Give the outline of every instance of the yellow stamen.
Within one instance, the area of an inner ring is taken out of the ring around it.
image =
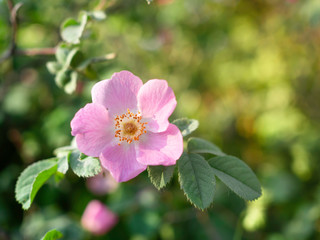
[[[140,136],[146,132],[145,128],[146,129],[145,125],[149,123],[145,122],[141,122],[142,118],[140,115],[140,111],[136,114],[127,109],[127,113],[120,115],[121,116],[118,115],[114,118],[115,122],[115,136],[119,141],[118,145],[125,141],[130,144],[134,141],[139,141]]]

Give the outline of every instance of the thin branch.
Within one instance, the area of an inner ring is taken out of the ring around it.
[[[14,4],[12,0],[7,0],[8,7],[10,14],[10,22],[12,31],[11,32],[11,37],[9,47],[0,58],[0,63],[8,58],[14,54],[16,47],[16,35],[18,26],[17,19],[17,13],[20,8],[22,5],[22,3],[21,2],[15,5]]]
[[[8,49],[6,50],[0,58],[0,63],[13,56],[14,55],[24,55],[28,56],[45,55],[51,55],[55,54],[56,49],[54,48],[45,48],[23,49],[17,49],[16,41],[16,37],[18,28],[18,24],[17,15],[18,11],[23,4],[24,3],[17,3],[15,6],[12,0],[7,0],[8,7],[10,14],[11,33],[11,37]]]
[[[107,0],[100,0],[100,1],[96,7],[95,6],[95,10],[104,10],[105,9],[106,1]]]
[[[21,2],[15,5],[12,4],[14,3],[10,0],[8,0],[8,6],[10,13],[10,22],[12,27],[11,40],[10,53],[12,54],[14,51],[16,47],[16,37],[18,26],[17,17],[17,13],[20,8],[23,4]]]
[[[92,63],[96,63],[103,62],[105,61],[114,59],[116,56],[116,54],[114,53],[110,53],[103,56],[99,57],[97,57],[90,59],[91,64]]]
[[[56,49],[54,48],[32,48],[30,49],[17,49],[15,52],[16,55],[35,56],[40,55],[54,55],[56,51]]]

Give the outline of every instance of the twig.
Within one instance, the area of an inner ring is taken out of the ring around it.
[[[15,5],[14,4],[12,0],[8,0],[7,2],[9,11],[10,13],[10,21],[12,30],[11,35],[10,43],[9,47],[6,52],[2,55],[0,59],[0,63],[8,58],[14,54],[16,47],[16,34],[18,26],[17,19],[17,13],[20,8],[22,5],[22,3],[21,2]]]
[[[114,53],[110,53],[105,55],[104,56],[92,58],[91,61],[91,63],[96,63],[103,62],[105,61],[114,59],[116,56],[116,54]]]
[[[100,0],[100,1],[96,7],[95,6],[95,10],[104,10],[106,4],[106,0]]]
[[[17,31],[18,27],[17,15],[18,11],[23,4],[24,3],[17,3],[15,6],[12,0],[7,0],[8,7],[10,14],[11,32],[11,36],[10,43],[8,48],[3,54],[0,58],[0,63],[1,63],[7,59],[14,55],[24,55],[28,56],[45,55],[51,55],[55,54],[55,48],[44,48],[24,49],[17,49],[16,40]]]
[[[15,51],[15,54],[20,55],[30,56],[43,55],[54,55],[56,51],[56,49],[54,48],[33,48],[31,49],[19,49]]]

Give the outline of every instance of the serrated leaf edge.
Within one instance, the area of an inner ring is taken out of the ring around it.
[[[94,173],[93,175],[89,174],[90,175],[82,174],[84,175],[80,174],[80,175],[75,172],[71,165],[71,162],[70,164],[70,168],[71,168],[73,173],[79,177],[83,177],[85,178],[92,177],[100,173],[102,169],[101,164],[99,159],[94,157],[89,157],[92,158],[97,159],[99,162],[100,166],[100,170],[94,170],[93,173]],[[82,161],[86,160],[85,159],[84,157],[84,159],[80,159],[80,157],[82,153],[78,151],[75,151],[71,152],[68,156],[68,162],[70,162],[70,158],[72,153],[74,152],[78,152],[79,154],[79,156],[77,160]]]
[[[226,185],[222,179],[220,179],[215,173],[215,175],[225,186],[242,199],[246,201],[254,201],[260,198],[262,194],[261,184],[259,182],[260,187],[259,192],[258,192],[254,190],[253,191],[251,187],[248,186],[244,183],[230,175],[227,175],[234,179],[238,181],[247,187],[251,189],[252,191],[257,193],[259,195],[255,198],[251,199],[245,199],[245,198],[241,196],[230,188],[229,187],[227,184]],[[213,167],[209,164],[209,160],[210,160],[214,158],[209,158],[211,159],[208,159],[208,163],[211,168],[215,171],[221,172],[222,173],[226,175],[228,174],[226,174],[218,169],[217,169]],[[252,169],[244,162],[240,159],[239,160],[246,166],[247,166],[251,173],[252,173],[256,176]],[[229,155],[227,155],[225,156],[233,157],[238,159],[237,157]],[[224,157],[222,156],[216,156],[219,157]],[[259,181],[257,177],[258,183]]]
[[[254,201],[261,197],[262,193],[261,188],[260,186],[260,191],[258,192],[254,190],[253,190],[248,186],[237,179],[233,177],[231,178],[233,178],[240,182],[244,185],[252,190],[252,191],[258,193],[256,194],[260,194],[255,198],[251,199],[246,199],[238,194],[238,193],[232,190],[228,185],[224,183],[224,181],[219,178],[218,175],[215,175],[225,186],[238,196],[242,199],[246,201]],[[215,170],[213,171],[217,171],[225,174],[226,175],[225,173],[213,167],[211,167]]]
[[[181,184],[180,181],[181,181],[180,177],[180,173],[178,171],[178,180],[180,184],[180,188],[187,199],[191,204],[192,205],[197,209],[203,211],[201,212],[205,211],[205,210],[210,208],[213,204],[213,201],[208,207],[202,208],[201,208],[193,203],[186,193],[185,193],[184,189],[183,189]]]
[[[193,206],[202,211],[203,211],[209,208],[213,205],[213,201],[211,202],[209,206],[202,208],[199,206],[198,206],[194,203],[193,203],[186,193],[182,186],[181,181],[181,176],[179,170],[178,171],[178,179],[180,186],[180,188],[183,192],[187,199]],[[214,186],[215,189],[216,183],[216,175],[214,174],[213,182]],[[198,155],[205,160],[201,155],[197,154]],[[208,165],[210,166],[209,163]],[[201,200],[202,202],[202,197]],[[196,154],[195,152],[194,154]]]

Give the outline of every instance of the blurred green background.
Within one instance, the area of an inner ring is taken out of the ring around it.
[[[14,198],[14,184],[21,171],[32,162],[52,156],[53,149],[71,143],[70,122],[77,110],[91,101],[90,90],[95,82],[80,81],[76,94],[68,95],[56,86],[53,76],[46,70],[45,62],[54,60],[54,56],[15,56],[0,64],[0,239],[40,239],[44,232],[52,228],[62,229],[66,239],[130,239],[134,240],[157,239],[236,239],[298,240],[311,239],[320,239],[320,169],[319,165],[320,147],[320,83],[319,79],[320,61],[320,0],[156,0],[149,5],[143,0],[115,0],[105,2],[106,20],[92,24],[91,37],[83,41],[82,48],[90,57],[112,52],[117,53],[117,58],[109,62],[95,65],[100,79],[109,78],[114,72],[126,69],[140,77],[144,82],[153,78],[166,79],[175,92],[178,104],[172,118],[185,117],[199,119],[200,128],[193,134],[214,142],[225,152],[243,159],[257,174],[263,188],[263,196],[255,202],[245,202],[227,189],[222,183],[218,182],[214,204],[208,211],[202,212],[192,207],[181,191],[176,176],[165,190],[158,192],[149,181],[146,172],[128,183],[122,183],[114,193],[98,197],[89,192],[85,186],[85,179],[78,178],[70,171],[58,186],[52,181],[41,189],[30,210],[24,212]],[[47,1],[25,0],[19,14],[19,25],[17,35],[18,48],[55,47],[61,40],[58,27],[67,17],[77,17],[80,10],[91,10],[104,1],[64,0]],[[80,218],[87,203],[97,197],[119,215],[120,221],[105,237],[95,238],[80,228]],[[0,0],[0,54],[8,48],[11,31],[6,0]]]

